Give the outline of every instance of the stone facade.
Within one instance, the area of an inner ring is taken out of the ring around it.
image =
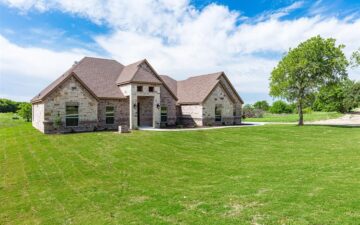
[[[224,90],[220,84],[218,84],[213,91],[208,97],[203,104],[202,112],[203,124],[203,125],[207,126],[220,125],[232,125],[234,122],[234,104]],[[221,107],[221,121],[215,121],[215,108],[216,106]]]
[[[130,129],[136,129],[139,127],[138,120],[138,108],[142,111],[144,120],[148,120],[144,123],[147,125],[159,128],[160,126],[160,85],[147,84],[137,83],[139,84],[128,84],[120,86],[120,88],[124,94],[124,95],[129,97],[129,125]],[[150,125],[149,119],[150,117],[149,113],[145,113],[145,111],[149,112],[152,107],[152,120]],[[138,106],[139,99],[141,101],[145,101],[142,105],[140,101],[140,106],[139,108]],[[141,92],[138,88],[138,86],[141,87]],[[150,99],[152,99],[152,103],[150,103]],[[148,97],[147,100],[143,97]],[[140,117],[141,120],[141,114]]]
[[[98,102],[74,77],[70,77],[66,82],[61,85],[53,92],[48,96],[44,102],[44,118],[43,122],[44,126],[44,133],[50,133],[61,132],[59,133],[86,131],[92,131],[96,128],[98,120]],[[78,126],[74,127],[70,127],[66,126],[66,104],[77,104],[79,108],[79,122]],[[60,120],[60,124],[57,124],[56,120]]]
[[[119,126],[123,126],[124,125],[129,126],[129,100],[127,99],[115,100],[108,99],[110,100],[99,100],[98,105],[98,124],[97,129],[102,130],[114,130],[118,129]],[[110,106],[114,107],[114,123],[112,124],[107,124],[106,121],[106,106]]]
[[[165,126],[174,126],[176,123],[177,112],[176,111],[176,100],[170,93],[162,84],[160,87],[160,103],[161,107],[166,107],[167,109],[167,121],[163,125]]]
[[[222,85],[218,84],[207,98],[202,104],[192,105],[182,105],[178,107],[178,123],[188,126],[207,126],[222,125],[226,125],[241,124],[241,109],[242,105],[237,99],[235,95],[230,97],[224,89]],[[217,106],[221,107],[221,120],[216,122],[215,118],[215,107]],[[230,86],[226,87],[230,89]]]
[[[242,106],[242,104],[238,99],[236,95],[231,87],[229,83],[225,77],[221,75],[220,80],[226,89],[230,94],[234,100],[235,101],[234,104],[235,109],[234,118],[234,124],[241,124]]]
[[[178,119],[179,123],[184,125],[187,126],[203,126],[203,109],[202,105],[181,105],[179,109],[180,110],[179,115],[180,115]]]
[[[116,130],[120,126],[132,129],[136,129],[140,126],[149,126],[157,128],[167,126],[173,126],[177,124],[182,124],[186,126],[200,126],[229,125],[241,123],[241,110],[242,104],[238,97],[225,77],[219,77],[220,81],[208,96],[203,102],[194,104],[181,104],[177,105],[177,100],[167,88],[165,85],[155,81],[140,82],[145,76],[157,76],[153,70],[146,64],[141,64],[134,80],[129,83],[121,83],[118,87],[124,96],[118,97],[107,97],[100,98],[94,96],[93,91],[88,90],[78,76],[71,74],[40,101],[33,101],[33,126],[40,131],[46,133],[60,133],[103,130]],[[65,115],[67,106],[71,106],[78,110],[78,114],[75,115],[75,125],[70,126],[66,124],[66,117],[69,123],[69,115]],[[221,116],[215,116],[215,107],[221,107]],[[107,114],[106,107],[113,107],[113,112]],[[172,91],[176,92],[176,88]],[[161,111],[163,114],[161,118]]]

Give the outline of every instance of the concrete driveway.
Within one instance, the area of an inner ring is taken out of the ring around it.
[[[339,118],[335,119],[323,120],[312,122],[307,123],[307,124],[324,125],[328,125],[347,126],[360,126],[360,110],[354,112],[346,114],[343,116]]]

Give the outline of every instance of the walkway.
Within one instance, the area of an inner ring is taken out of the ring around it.
[[[150,131],[161,131],[159,132],[166,131],[177,131],[189,131],[208,130],[216,129],[235,128],[248,127],[259,126],[264,125],[264,123],[254,122],[250,123],[244,123],[241,125],[223,126],[204,127],[188,128],[162,128],[144,127],[140,127],[139,130]]]

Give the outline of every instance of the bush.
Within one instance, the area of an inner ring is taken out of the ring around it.
[[[294,104],[290,104],[290,105],[283,101],[279,100],[277,101],[275,101],[272,106],[271,106],[269,111],[274,114],[291,113],[294,111]]]
[[[311,114],[313,111],[311,107],[307,107],[303,109],[303,113],[306,114]]]
[[[19,107],[20,108],[17,112],[22,118],[26,119],[27,122],[29,122],[32,116],[32,107],[30,103],[21,103]]]
[[[264,111],[268,111],[270,107],[267,101],[263,100],[264,101],[257,101],[256,104],[255,102],[253,106],[255,109],[259,109]]]
[[[242,116],[244,119],[247,118],[262,118],[264,115],[264,110],[254,108],[252,105],[251,105],[248,104],[243,107],[243,112]]]

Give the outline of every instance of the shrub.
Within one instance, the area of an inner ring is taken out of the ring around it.
[[[32,107],[30,103],[21,103],[19,107],[20,108],[17,112],[22,118],[26,119],[27,122],[29,122],[32,116]]]
[[[292,113],[294,111],[293,106],[294,108],[293,104],[290,104],[290,105],[283,101],[279,100],[277,102],[276,100],[270,108],[270,112],[276,114],[288,113]]]
[[[243,112],[242,117],[245,118],[262,118],[264,115],[264,111],[260,109],[256,109],[251,105],[248,104],[243,107]]]
[[[311,107],[307,107],[303,109],[303,113],[306,114],[311,114],[313,111]]]

